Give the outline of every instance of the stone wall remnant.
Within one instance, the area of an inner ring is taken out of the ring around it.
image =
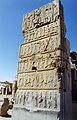
[[[71,104],[71,80],[70,78],[71,72],[69,60],[69,56],[70,46],[69,41],[65,38],[66,29],[64,21],[64,18],[63,7],[60,1],[61,0],[56,0],[43,6],[31,12],[26,14],[23,18],[22,30],[24,38],[24,42],[20,46],[19,56],[17,82],[17,86],[18,88],[16,93],[15,102],[13,113],[13,120],[21,120],[22,118],[22,114],[19,118],[18,115],[21,111],[23,115],[23,120],[40,120],[51,120],[49,119],[56,120],[70,120],[70,113],[69,109]],[[16,116],[15,114],[16,111]],[[28,119],[27,117],[28,114]]]

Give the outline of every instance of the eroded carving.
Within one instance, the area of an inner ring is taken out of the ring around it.
[[[40,91],[42,90],[38,91],[31,91],[33,90],[29,91],[30,90],[26,91],[19,91],[18,95],[17,93],[16,102],[14,103],[24,105],[28,107],[33,107],[31,106],[41,108],[46,108],[55,110],[59,109],[59,98],[58,91],[53,90],[47,91]]]
[[[64,26],[65,28],[62,12],[62,5],[60,8],[59,1],[57,0],[52,3],[53,4],[50,3],[32,12],[25,15],[23,21],[23,30],[24,42],[20,47],[18,71],[18,80],[17,82],[18,86],[18,90],[16,96],[15,104],[22,105],[23,105],[28,108],[32,107],[31,108],[31,109],[35,108],[43,110],[45,109],[54,111],[58,110],[59,112],[60,108],[60,91],[63,90],[69,91],[70,87],[69,89],[70,72],[67,71],[70,71],[69,60],[69,42],[65,39],[65,35]],[[62,87],[61,83],[64,79],[65,76],[65,82]]]

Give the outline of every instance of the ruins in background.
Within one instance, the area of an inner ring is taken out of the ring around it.
[[[11,83],[7,81],[3,82],[0,82],[0,95],[7,95],[12,94],[12,83]]]
[[[15,98],[15,103],[14,105],[12,119],[15,120],[70,120],[71,114],[71,89],[72,91],[71,84],[71,70],[69,61],[70,47],[69,42],[65,37],[66,29],[64,21],[64,16],[63,7],[60,1],[58,0],[53,1],[53,2],[43,6],[42,7],[31,12],[25,15],[23,19],[23,25],[22,30],[24,38],[24,42],[20,47],[19,55],[17,85],[18,89],[17,90]]]

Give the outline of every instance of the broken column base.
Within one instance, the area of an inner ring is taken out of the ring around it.
[[[26,107],[22,108],[18,107],[14,107],[13,110],[12,116],[12,120],[59,120],[59,112],[55,111],[48,111],[44,110],[40,109],[42,110],[31,111],[25,108]]]

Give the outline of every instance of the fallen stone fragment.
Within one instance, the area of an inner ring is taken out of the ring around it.
[[[8,98],[4,98],[4,102],[3,100],[1,107],[0,105],[0,116],[4,117],[8,116],[8,113],[7,112],[9,108],[9,102]]]

